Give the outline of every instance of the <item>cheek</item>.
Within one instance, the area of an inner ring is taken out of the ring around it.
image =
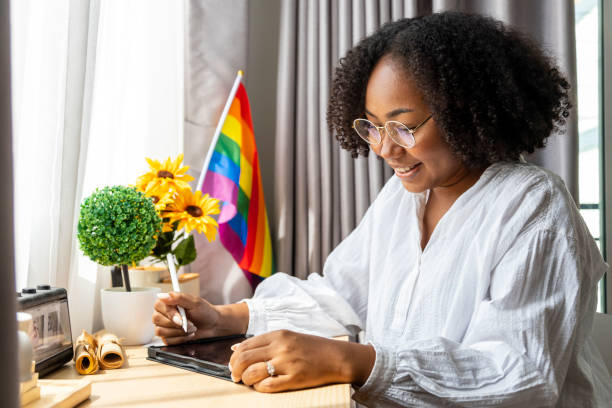
[[[419,158],[423,163],[430,167],[441,168],[453,167],[461,161],[455,156],[450,147],[443,139],[440,135],[436,135],[436,137],[424,138],[421,144],[417,144],[411,151],[414,156]]]
[[[444,183],[449,179],[453,177],[462,166],[461,160],[455,156],[447,144],[445,142],[441,143],[423,144],[418,153],[414,152],[414,157],[423,163],[423,175],[428,180],[427,183],[431,183],[430,188]]]
[[[382,144],[378,144],[380,145],[370,145],[370,151],[378,156],[381,156],[381,148]]]

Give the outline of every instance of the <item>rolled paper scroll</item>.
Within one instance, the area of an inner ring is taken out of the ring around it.
[[[116,369],[121,367],[124,362],[124,350],[117,336],[111,333],[104,333],[96,335],[97,346],[98,344],[97,352],[97,356],[100,366],[104,369]]]
[[[96,354],[96,341],[92,335],[83,330],[81,335],[76,339],[76,343],[74,356],[75,366],[78,373],[82,375],[93,374],[98,371],[99,366]]]

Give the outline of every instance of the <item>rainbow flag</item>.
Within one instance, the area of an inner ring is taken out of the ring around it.
[[[218,220],[219,224],[218,234],[221,242],[231,254],[244,273],[253,288],[262,280],[275,272],[271,238],[265,205],[263,189],[248,97],[241,80],[243,71],[240,71],[233,86],[204,164],[198,185],[203,192],[221,200],[223,204]]]

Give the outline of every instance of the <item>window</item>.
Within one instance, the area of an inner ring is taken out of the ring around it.
[[[183,71],[184,11],[182,2],[137,0],[130,1],[112,0],[84,2],[64,0],[12,0],[11,6],[13,145],[15,188],[14,192],[16,264],[16,289],[45,283],[68,288],[75,276],[94,283],[96,279],[95,264],[80,255],[75,240],[79,203],[98,186],[133,183],[146,166],[145,157],[163,158],[176,155],[181,150],[183,130]]]
[[[603,197],[602,204],[603,222],[602,234],[604,238],[604,244],[602,248],[608,263],[611,263],[610,257],[612,257],[612,142],[604,143],[605,140],[611,141],[612,137],[612,79],[611,75],[612,63],[612,18],[612,3],[608,1],[599,0],[599,5],[601,10],[600,25],[600,37],[602,41],[601,51],[602,55],[602,61],[600,68],[603,94],[601,98],[602,104],[601,111],[603,114],[601,122],[603,126],[600,139],[601,143],[602,171]],[[612,305],[612,278],[607,277],[605,284],[604,297],[606,300],[605,305]],[[608,237],[607,241],[604,237]]]
[[[605,238],[601,227],[603,218],[601,186],[603,181],[601,167],[602,148],[601,137],[601,98],[600,91],[601,87],[600,72],[601,63],[600,42],[600,9],[598,0],[575,0],[575,18],[576,38],[578,114],[579,148],[579,189],[580,211],[600,249],[604,252]],[[605,297],[604,280],[599,284],[598,309],[601,312],[605,310]]]

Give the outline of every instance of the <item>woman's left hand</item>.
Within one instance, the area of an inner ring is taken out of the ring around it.
[[[234,382],[242,381],[245,385],[251,385],[259,392],[277,392],[286,390],[307,388],[330,383],[351,383],[362,384],[368,377],[375,361],[375,352],[372,346],[353,343],[298,333],[286,330],[280,330],[250,338],[235,346],[230,361],[230,368]],[[274,368],[274,376],[269,376],[267,362]]]

